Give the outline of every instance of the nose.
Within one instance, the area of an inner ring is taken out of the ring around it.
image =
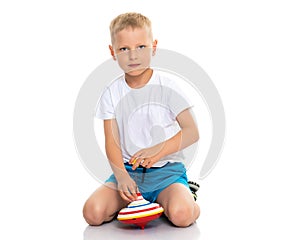
[[[128,54],[129,54],[129,59],[132,60],[136,60],[137,58],[137,54],[135,48],[134,50],[130,50]]]

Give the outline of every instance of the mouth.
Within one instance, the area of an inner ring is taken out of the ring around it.
[[[132,68],[136,68],[140,66],[142,64],[129,64],[128,67]]]

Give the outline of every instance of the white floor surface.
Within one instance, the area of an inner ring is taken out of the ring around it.
[[[147,224],[144,230],[134,225],[124,224],[116,220],[98,227],[91,226],[87,226],[84,232],[84,240],[110,239],[113,235],[114,239],[140,239],[144,240],[163,239],[183,239],[187,238],[191,240],[196,240],[200,238],[200,229],[197,223],[187,228],[179,228],[172,226],[166,218],[162,216],[158,219],[154,220]]]

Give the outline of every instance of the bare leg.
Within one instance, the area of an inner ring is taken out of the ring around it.
[[[104,222],[111,221],[119,210],[124,207],[129,203],[122,199],[119,193],[116,189],[116,185],[113,183],[108,183],[103,185],[96,190],[88,199],[85,204],[83,210],[83,215],[88,224],[93,225],[100,225]]]
[[[196,221],[200,214],[200,209],[198,205],[194,200],[190,190],[180,183],[174,183],[169,186],[161,192],[158,196],[157,201],[164,209],[164,213],[173,224],[179,227],[186,227],[190,225]]]

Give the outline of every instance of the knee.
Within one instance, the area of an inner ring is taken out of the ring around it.
[[[177,205],[179,206],[174,206],[169,208],[167,212],[167,216],[169,219],[175,226],[180,227],[187,227],[194,223],[197,218],[200,215],[194,210],[196,210],[194,206],[190,206],[186,205],[185,206],[181,206]]]
[[[83,216],[86,221],[89,225],[95,226],[100,225],[104,222],[105,217],[105,213],[104,208],[103,208],[98,204],[95,203],[91,201],[87,201],[84,206],[83,209]]]

